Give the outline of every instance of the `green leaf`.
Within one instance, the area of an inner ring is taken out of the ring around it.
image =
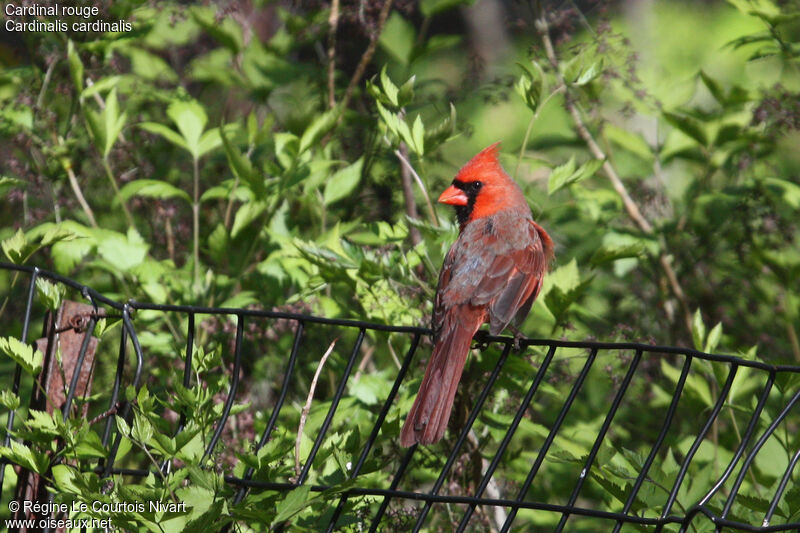
[[[65,290],[64,285],[52,283],[46,279],[39,277],[36,281],[36,286],[39,299],[47,309],[54,311],[59,308],[65,294]]]
[[[411,132],[411,136],[413,141],[413,152],[417,154],[421,158],[424,154],[424,147],[425,129],[419,114],[414,121]]]
[[[602,131],[609,140],[618,146],[640,157],[646,161],[651,161],[653,158],[653,151],[641,135],[632,132],[618,127],[611,124],[605,124]]]
[[[13,263],[18,264],[23,263],[36,248],[34,245],[28,242],[22,229],[18,229],[14,235],[4,240],[0,244],[6,257]]]
[[[277,506],[276,510],[277,514],[272,522],[273,526],[285,521],[293,516],[310,503],[308,498],[310,491],[310,485],[304,485],[289,492],[286,496]]]
[[[7,458],[13,463],[21,465],[24,468],[33,472],[41,474],[45,474],[49,466],[49,459],[44,453],[33,450],[24,444],[12,440],[9,447],[0,446],[0,456]]]
[[[692,325],[692,336],[695,349],[702,350],[704,346],[704,341],[706,337],[706,328],[701,315],[699,307],[693,316]]]
[[[780,198],[789,206],[794,209],[800,209],[800,186],[790,181],[772,177],[764,178],[764,183],[769,191],[775,193]]]
[[[82,92],[84,87],[84,82],[83,77],[84,69],[78,53],[72,40],[68,40],[67,47],[67,55],[70,73],[74,85],[78,93]]]
[[[219,128],[213,128],[205,132],[204,132],[199,141],[198,148],[198,156],[201,157],[217,148],[222,144],[220,132]]]
[[[680,115],[665,111],[663,115],[666,121],[702,146],[706,146],[708,143],[708,138],[702,124],[694,118],[684,115]]]
[[[52,467],[52,474],[55,484],[59,491],[70,494],[75,494],[80,495],[87,489],[79,472],[72,466],[64,464],[59,464]]]
[[[116,427],[121,434],[126,437],[129,437],[131,430],[129,425],[124,418],[119,416],[115,416]]]
[[[192,202],[190,196],[184,191],[164,181],[151,179],[138,179],[130,182],[123,186],[118,197],[114,198],[114,205],[120,201],[126,202],[130,197],[135,196],[163,199],[174,198],[179,198],[186,201],[190,205]]]
[[[137,411],[134,414],[134,419],[130,434],[132,438],[141,443],[149,445],[152,438],[154,430],[150,422]]]
[[[705,343],[704,351],[708,353],[712,353],[717,349],[722,333],[722,324],[720,321],[709,333]]]
[[[399,89],[397,87],[388,76],[387,71],[387,66],[384,65],[380,73],[380,78],[383,91],[390,103],[396,107],[399,107],[398,98]]]
[[[20,365],[23,370],[34,376],[38,375],[42,368],[43,356],[42,352],[31,345],[24,344],[20,340],[13,337],[0,337],[0,351]]]
[[[113,88],[109,94],[106,100],[103,112],[104,136],[103,157],[107,158],[121,131],[126,121],[126,113],[119,113],[119,108],[116,88]]]
[[[361,157],[354,163],[338,171],[329,179],[326,185],[323,196],[324,202],[327,205],[331,204],[348,196],[356,187],[360,181],[364,159]]]
[[[411,60],[414,49],[414,44],[416,40],[416,33],[412,24],[410,23],[397,12],[393,11],[389,17],[379,38],[379,43],[382,49],[388,54],[397,60],[401,65],[407,65]]]
[[[466,5],[470,3],[468,0],[420,0],[420,10],[424,17],[431,17],[435,15],[452,9],[462,5]]]
[[[554,168],[550,176],[548,183],[548,193],[552,194],[567,186],[584,180],[594,175],[602,166],[605,161],[596,159],[589,160],[576,170],[575,165],[574,156],[565,164]]]
[[[412,75],[407,81],[400,86],[397,97],[399,107],[402,107],[412,102],[414,97],[414,90],[416,75]]]
[[[329,110],[315,118],[304,132],[300,139],[298,153],[301,154],[317,142],[336,125],[341,109],[337,107]]]
[[[258,201],[244,203],[237,211],[236,213],[231,231],[231,238],[236,238],[241,231],[266,211],[267,207],[266,202]]]
[[[5,176],[0,176],[0,195],[4,195],[10,190],[16,188],[24,188],[25,182],[16,178],[9,177]]]
[[[120,272],[126,272],[142,263],[146,257],[149,247],[131,227],[127,235],[109,231],[101,233],[98,239],[98,244],[97,249],[100,256],[111,265],[111,267]]]
[[[586,85],[598,77],[603,72],[603,60],[601,59],[594,62],[585,69],[581,71],[577,78],[573,83],[573,85],[580,86]]]
[[[548,182],[548,194],[552,194],[567,184],[569,179],[574,175],[576,166],[575,165],[575,160],[574,156],[571,156],[567,163],[558,166],[552,169]]]
[[[192,155],[194,159],[199,159],[202,154],[201,139],[205,127],[207,122],[207,116],[205,110],[196,100],[186,101],[177,100],[172,102],[168,107],[167,114],[177,127],[185,143],[185,147]]]
[[[163,137],[170,142],[183,149],[189,151],[188,145],[181,135],[163,124],[150,122],[139,123],[139,127],[145,130]]]
[[[94,95],[109,91],[117,86],[122,78],[122,76],[116,75],[102,78],[96,81],[90,86],[85,88],[81,93],[80,97],[82,100]]]
[[[232,171],[239,179],[247,184],[260,199],[265,196],[265,189],[263,180],[258,175],[252,165],[251,161],[236,148],[233,145],[226,134],[224,127],[219,131],[229,165]],[[248,127],[250,127],[250,122],[248,119]]]
[[[9,390],[5,389],[0,392],[0,404],[12,411],[16,410],[20,405],[20,400],[18,396]]]

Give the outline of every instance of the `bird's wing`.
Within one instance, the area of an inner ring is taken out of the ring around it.
[[[529,307],[539,290],[546,266],[550,243],[548,238],[545,242],[534,222],[525,217],[489,217],[467,227],[459,238],[460,245],[453,247],[445,260],[440,277],[434,311],[434,329],[441,328],[443,309],[461,304],[488,307],[488,317],[491,324],[490,333],[496,334],[503,330],[522,307]]]

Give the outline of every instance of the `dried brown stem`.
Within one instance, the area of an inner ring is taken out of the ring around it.
[[[420,189],[425,199],[428,212],[431,222],[435,227],[439,227],[438,218],[425,186],[421,178],[409,161],[407,157],[407,147],[405,154],[401,151],[405,146],[404,142],[400,144],[400,149],[396,149],[394,152],[396,156],[402,163],[401,173],[404,168],[413,177]],[[411,194],[411,201],[413,204],[413,192],[409,191]],[[414,203],[414,210],[416,213],[416,206]],[[405,193],[405,180],[404,182],[404,195]],[[407,204],[408,206],[408,198],[406,198]]]
[[[306,402],[302,410],[296,438],[295,449],[295,474],[299,477],[301,472],[300,459],[300,448],[303,432],[311,406],[314,394],[320,374],[328,357],[332,352],[338,339],[333,340],[326,351],[323,355],[319,363],[311,383]]]
[[[401,179],[406,215],[411,219],[418,219],[419,215],[413,192],[413,187],[411,173],[409,166],[401,163]],[[416,227],[410,226],[409,233],[413,246],[421,242],[421,235],[419,231]],[[408,149],[405,143],[400,143],[400,148],[395,152],[399,153],[398,158],[403,161],[402,154],[407,157]]]
[[[384,0],[379,16],[376,30],[370,38],[370,42],[362,56],[350,81],[347,87],[342,101],[341,108],[346,109],[354,91],[364,74],[367,66],[371,60],[376,50],[378,39],[383,30],[385,24],[392,6],[393,0]],[[340,115],[339,120],[341,120],[343,115]]]
[[[627,214],[643,232],[650,235],[654,235],[654,228],[641,212],[639,208],[628,192],[618,173],[592,135],[589,131],[572,96],[560,70],[558,60],[550,37],[546,16],[542,15],[536,23],[536,27],[542,39],[548,59],[555,72],[560,85],[565,89],[565,105],[576,127],[578,133],[596,159],[603,161],[603,169],[615,190],[622,200]],[[672,292],[681,304],[685,325],[690,332],[692,322],[691,313],[685,294],[670,263],[669,256],[666,252],[666,243],[660,238],[661,251],[658,258],[658,262],[666,277]]]
[[[73,191],[81,207],[89,220],[92,227],[97,227],[97,223],[94,216],[93,211],[84,197],[76,176],[71,166],[71,162],[69,162],[64,165],[68,176],[68,180]]]
[[[332,0],[331,9],[329,17],[328,56],[328,70],[327,74],[328,92],[328,107],[332,109],[336,106],[335,97],[335,65],[336,43],[336,33],[338,24],[339,12],[339,0]]]

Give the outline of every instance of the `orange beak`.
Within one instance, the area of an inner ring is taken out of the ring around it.
[[[468,204],[468,197],[463,191],[452,185],[442,193],[438,199],[439,204],[440,203],[456,206],[464,206]]]

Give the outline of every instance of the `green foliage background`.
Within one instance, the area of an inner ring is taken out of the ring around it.
[[[798,215],[800,211],[799,6],[794,2],[731,0],[727,2],[581,3],[503,4],[499,41],[470,25],[481,13],[459,0],[339,2],[252,2],[187,6],[177,2],[118,2],[100,6],[102,19],[131,21],[131,33],[23,33],[1,46],[0,103],[0,239],[7,259],[65,274],[116,300],[284,310],[398,325],[427,325],[439,264],[457,232],[451,211],[431,205],[463,163],[492,142],[501,141],[501,162],[522,187],[537,219],[556,241],[556,262],[522,331],[532,337],[642,341],[738,354],[771,362],[800,362]],[[140,484],[120,479],[109,494],[94,473],[61,465],[50,472],[65,498],[179,497],[199,504],[187,517],[119,516],[119,525],[156,531],[235,521],[240,530],[268,528],[285,521],[311,530],[334,494],[262,492],[235,506],[220,477],[225,470],[254,466],[265,479],[291,479],[292,434],[283,434],[260,452],[217,457],[217,470],[200,460],[204,442],[219,410],[233,320],[204,320],[195,347],[200,365],[193,388],[180,391],[174,361],[185,345],[186,317],[141,313],[136,325],[153,368],[145,389],[130,392],[137,415],[125,434],[131,462],[176,458],[190,467]],[[410,345],[406,336],[369,334],[365,372],[352,382],[322,459],[318,482],[338,487],[368,425],[367,414],[394,379],[397,359]],[[247,331],[248,348],[264,356],[249,362],[244,395],[235,442],[248,443],[267,423],[259,413],[279,387],[293,332],[278,323]],[[570,492],[564,474],[588,451],[628,355],[622,354],[591,384],[583,411],[570,420],[572,442],[563,441],[531,498]],[[32,443],[3,449],[4,456],[46,472],[53,436],[76,435],[60,453],[91,462],[106,453],[84,419],[62,422],[43,415],[13,434]],[[710,478],[733,450],[763,378],[742,371],[710,447],[693,464],[695,479]],[[635,412],[629,412],[605,456],[589,498],[616,509],[615,488],[628,486],[641,460]],[[766,508],[759,494],[776,483],[797,444],[795,421],[769,443],[780,462],[760,465],[745,487],[750,505],[735,509],[740,520],[751,521]],[[519,431],[529,435],[498,474],[517,483],[554,407],[543,401]],[[393,438],[413,392],[403,389],[365,482],[379,487],[398,458]],[[2,304],[4,372],[20,361],[33,374],[32,356],[9,340],[19,336],[22,299],[7,297]],[[725,374],[711,363],[692,375],[690,413],[710,409]],[[667,360],[653,363],[652,379],[638,385],[641,400],[664,406],[679,371]],[[294,429],[323,348],[303,358],[292,413],[282,414],[281,425]],[[486,416],[472,460],[490,452],[510,418],[495,409]],[[513,399],[524,394],[540,355],[533,349],[504,383]],[[672,480],[687,442],[671,441],[656,477]],[[192,413],[188,428],[176,442],[163,412]],[[637,503],[645,516],[663,502],[659,479],[650,479],[651,499]],[[586,353],[559,354],[563,377],[578,372]],[[355,528],[374,500],[349,504],[346,527]],[[780,519],[797,520],[800,492],[790,489]],[[314,404],[305,433],[313,435],[328,407],[324,401]],[[779,383],[767,407],[776,410],[792,390],[792,380]],[[477,356],[468,374],[476,378],[494,363],[493,353]],[[343,367],[349,339],[341,339],[331,358],[331,373]],[[20,290],[18,278],[2,270],[0,284],[9,296]],[[563,403],[570,380],[552,382],[552,405]],[[522,523],[548,524],[554,517],[522,512]],[[334,339],[309,330],[309,345],[325,347]],[[332,374],[316,396],[324,399],[336,387]],[[25,391],[2,397],[9,408],[27,396]],[[419,471],[436,472],[434,457],[427,457]],[[450,528],[444,512],[431,528]],[[402,525],[407,510],[400,509],[391,518]],[[432,481],[420,474],[414,489]],[[475,483],[464,470],[459,484]],[[689,484],[680,498],[693,502]]]

